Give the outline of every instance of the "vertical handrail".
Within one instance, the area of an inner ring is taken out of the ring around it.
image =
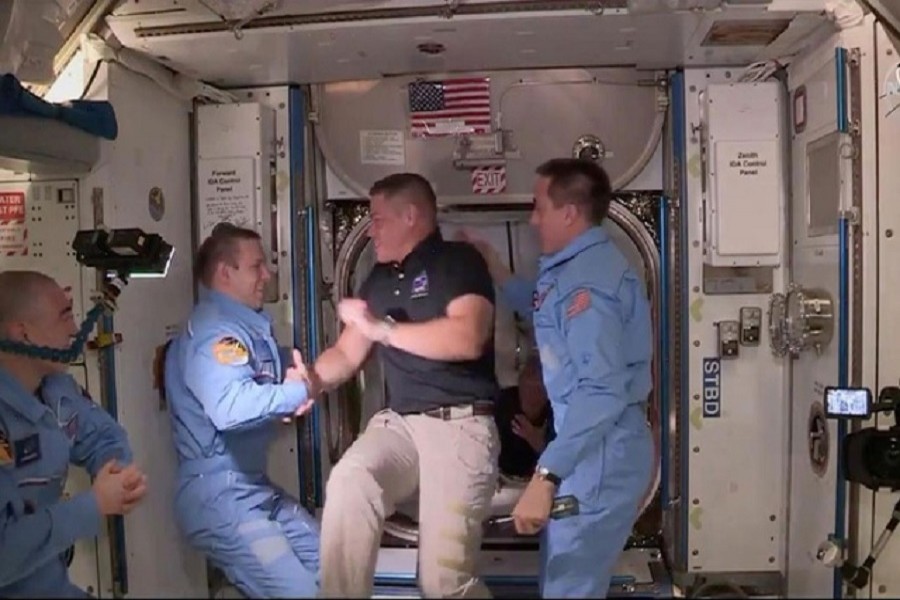
[[[661,466],[661,496],[662,506],[667,506],[669,501],[668,485],[669,461],[669,368],[670,364],[669,321],[669,248],[668,199],[664,194],[659,200],[658,215],[659,249],[660,257],[658,303],[659,316],[658,325],[660,329],[657,358],[660,366],[659,389],[660,434]]]
[[[849,338],[849,305],[850,293],[849,252],[850,248],[849,239],[850,223],[848,215],[842,215],[839,220],[839,269],[838,344],[838,387],[848,386]],[[846,486],[843,469],[843,442],[847,432],[847,422],[842,419],[837,422],[837,437],[835,445],[836,487],[834,539],[839,545],[844,542],[846,523]],[[834,599],[842,598],[842,577],[839,569],[834,569],[833,594]]]

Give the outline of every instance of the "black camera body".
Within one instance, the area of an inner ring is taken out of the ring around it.
[[[856,483],[874,491],[885,488],[895,491],[900,490],[900,387],[888,386],[881,390],[877,403],[872,403],[872,392],[866,388],[825,388],[826,417],[833,419],[849,420],[870,418],[876,412],[893,412],[894,423],[888,430],[880,430],[874,427],[868,427],[846,435],[843,441],[843,469],[845,477],[849,482]]]
[[[146,277],[166,277],[175,249],[157,234],[148,234],[137,228],[111,229],[79,230],[72,243],[77,262],[86,267],[92,267],[108,273],[117,273],[131,278]]]
[[[839,420],[867,419],[877,412],[893,412],[894,424],[887,431],[869,427],[847,434],[844,438],[842,446],[842,466],[845,479],[874,491],[885,488],[895,491],[900,489],[900,387],[888,386],[879,393],[878,402],[873,404],[871,391],[866,388],[842,388],[828,387],[825,391],[826,417]],[[860,566],[845,561],[839,566],[841,577],[851,588],[862,589],[869,585],[874,564],[900,522],[900,500],[898,500],[887,525],[869,555]]]

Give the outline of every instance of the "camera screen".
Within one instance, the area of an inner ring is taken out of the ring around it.
[[[865,418],[869,416],[871,408],[871,395],[868,389],[862,388],[836,388],[830,387],[826,389],[826,413],[828,417],[840,417]]]

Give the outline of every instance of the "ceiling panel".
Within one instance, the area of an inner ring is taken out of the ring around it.
[[[176,69],[220,86],[235,86],[324,82],[374,78],[387,75],[523,68],[633,66],[644,69],[670,68],[683,65],[744,66],[766,55],[765,45],[703,45],[712,27],[720,20],[729,20],[729,32],[740,43],[742,23],[758,32],[766,22],[780,21],[784,31],[769,47],[775,58],[795,50],[798,43],[816,29],[831,26],[822,14],[768,11],[765,7],[743,7],[715,11],[657,12],[630,14],[623,9],[597,14],[579,10],[453,16],[452,20],[433,16],[372,21],[364,19],[306,25],[244,29],[238,37],[231,32],[136,35],[134,30],[173,22],[173,16],[121,15],[107,19],[116,36],[126,45],[160,58]],[[418,49],[423,43],[443,50],[436,54],[426,54]],[[196,22],[196,13],[183,13],[176,21]],[[363,4],[401,4],[397,2],[340,3],[344,6]],[[324,4],[297,0],[300,4]]]

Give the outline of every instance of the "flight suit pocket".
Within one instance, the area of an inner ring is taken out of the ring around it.
[[[603,441],[599,447],[592,449],[579,461],[571,475],[564,480],[558,494],[562,496],[572,494],[578,499],[581,506],[581,512],[586,514],[601,511],[604,505],[604,500],[603,496],[606,485],[606,479],[609,475],[606,454],[607,440]]]
[[[278,365],[265,340],[255,338],[253,351],[254,355],[254,380],[258,383],[271,383],[279,380]]]
[[[553,315],[544,311],[535,314],[534,321],[536,343],[538,347],[542,376],[545,387],[548,391],[555,391],[558,395],[566,387],[566,350],[564,338],[560,335]]]

